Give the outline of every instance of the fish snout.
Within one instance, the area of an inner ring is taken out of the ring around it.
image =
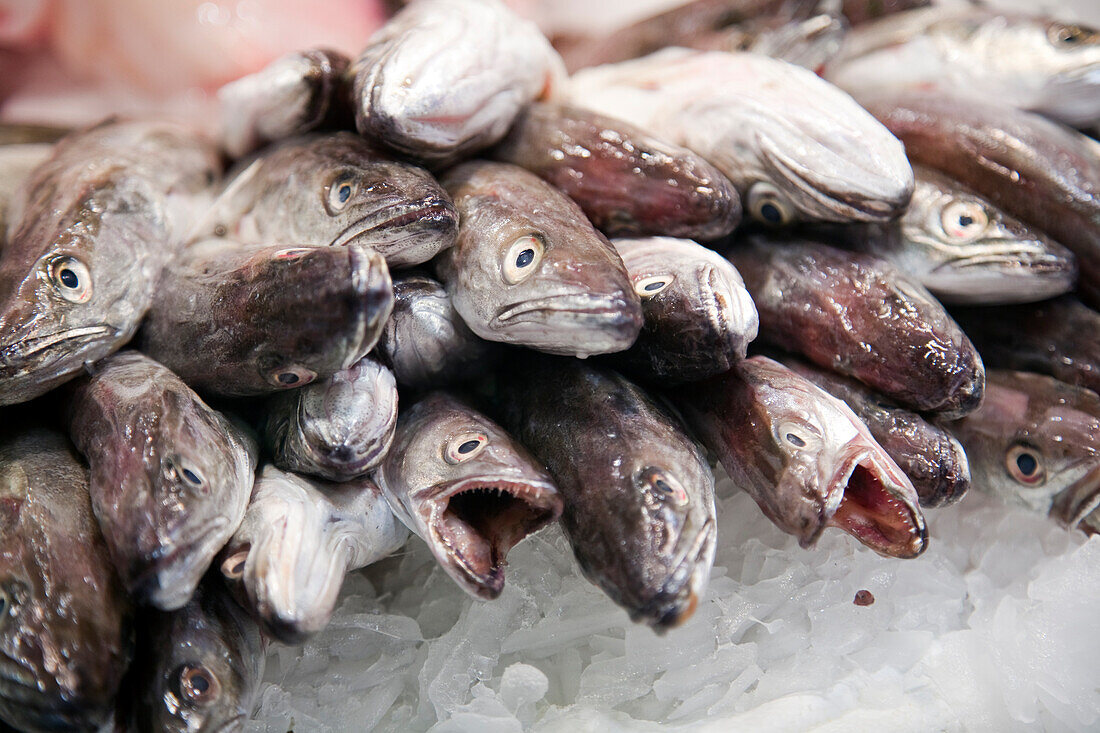
[[[660,634],[685,623],[694,613],[705,590],[716,546],[716,524],[713,517],[708,517],[697,530],[689,520],[681,533],[671,570],[655,594],[646,602],[631,612],[631,619],[645,622]]]

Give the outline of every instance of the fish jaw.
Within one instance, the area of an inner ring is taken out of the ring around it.
[[[1079,479],[1065,488],[1054,497],[1049,514],[1065,527],[1078,527],[1091,534],[1100,532],[1100,526],[1094,526],[1093,514],[1100,518],[1100,461]]]
[[[127,336],[108,324],[95,324],[58,330],[48,334],[32,335],[34,322],[21,329],[8,330],[6,324],[0,318],[0,332],[12,335],[0,337],[0,406],[27,401],[44,393],[74,376],[84,363],[93,362],[107,355],[121,344]]]
[[[563,508],[561,499],[553,484],[526,480],[518,481],[510,476],[472,476],[435,487],[419,514],[426,530],[424,536],[440,563],[464,590],[479,599],[490,600],[500,595],[505,581],[506,553],[523,538],[560,517]]]
[[[732,352],[740,358],[745,358],[748,344],[758,336],[759,317],[754,303],[743,282],[735,282],[718,268],[711,265],[705,265],[697,273],[697,284],[700,294],[700,302],[705,306],[707,319],[715,333],[725,337],[732,348]]]
[[[206,529],[193,538],[175,543],[172,550],[165,552],[163,546],[158,547],[151,557],[138,560],[123,568],[129,577],[124,580],[132,595],[147,604],[165,611],[177,610],[187,604],[214,557],[229,539],[235,529],[225,517],[216,517]]]
[[[557,295],[509,304],[499,308],[488,322],[488,334],[478,334],[493,340],[516,342],[547,353],[564,355],[583,356],[623,351],[634,343],[643,325],[642,311],[639,301],[624,294],[598,295],[581,293]]]
[[[971,245],[973,250],[964,256],[954,257],[935,266],[923,280],[925,285],[944,303],[967,305],[996,305],[1033,302],[1049,299],[1071,291],[1076,283],[1078,273],[1075,257],[1067,250],[1049,241],[1037,240],[1026,241],[1006,239],[976,242]]]
[[[417,202],[391,204],[353,222],[333,239],[330,246],[344,246],[357,243],[379,252],[391,267],[409,266],[426,262],[454,243],[458,229],[458,215],[452,202],[442,197],[427,197]]]
[[[707,517],[701,527],[692,532],[686,527],[681,533],[676,555],[681,559],[673,562],[671,571],[654,596],[641,606],[629,612],[633,622],[643,621],[652,627],[656,633],[661,634],[686,622],[694,613],[698,605],[702,591],[707,585],[716,549],[716,524],[713,518]]]

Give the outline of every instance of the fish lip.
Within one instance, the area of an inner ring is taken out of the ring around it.
[[[382,227],[388,226],[398,229],[405,229],[419,221],[429,222],[443,220],[452,222],[452,226],[458,223],[452,206],[444,199],[437,197],[429,197],[413,203],[400,203],[392,204],[359,219],[349,225],[332,240],[329,246],[345,246],[364,238],[363,244],[371,244],[370,234]]]
[[[711,265],[705,265],[699,272],[697,276],[697,284],[706,313],[707,320],[716,333],[723,334],[728,332],[730,317],[728,312],[733,304],[726,304],[727,307],[722,307],[718,300],[714,283],[718,276],[716,269]]]
[[[1095,510],[1100,506],[1100,463],[1089,470],[1079,479],[1061,491],[1052,505],[1050,513],[1060,520],[1068,527],[1078,527]],[[1072,500],[1074,496],[1081,496],[1076,501]],[[1066,499],[1058,501],[1063,495]]]
[[[594,317],[611,321],[629,317],[626,299],[618,296],[598,295],[583,293],[571,293],[530,300],[501,307],[488,323],[489,327],[496,330],[515,322],[523,322],[524,317],[534,313],[546,311],[556,314],[571,314]]]
[[[21,339],[13,342],[0,349],[0,366],[9,367],[15,366],[21,361],[62,344],[67,344],[73,340],[99,336],[110,333],[115,333],[116,329],[104,324],[74,328],[54,332],[50,334]]]
[[[981,267],[1002,266],[1012,271],[1003,274],[1009,276],[1016,275],[1021,277],[1071,275],[1077,271],[1072,260],[1036,250],[1038,248],[1025,246],[1013,247],[1010,251],[969,255],[950,259],[935,266],[930,272],[938,273],[970,268]],[[987,245],[998,245],[1001,241],[982,242]],[[1007,243],[1014,240],[1003,240]]]
[[[212,522],[210,527],[193,538],[178,542],[176,547],[166,555],[155,556],[151,559],[146,559],[140,572],[129,577],[127,584],[133,596],[163,603],[165,598],[172,598],[180,592],[178,587],[164,586],[161,575],[170,574],[186,556],[194,554],[197,548],[202,548],[211,538],[228,526],[228,519],[220,515]],[[176,608],[183,606],[190,597],[189,593]],[[220,544],[211,555],[211,559],[216,555],[216,551],[221,549]],[[195,580],[196,584],[205,570]],[[162,610],[175,610],[173,607]]]
[[[714,546],[717,533],[715,518],[708,516],[702,526],[683,547],[679,558],[661,586],[651,599],[630,613],[633,620],[643,619],[660,633],[683,624],[693,615],[699,600],[696,588],[692,587],[693,580],[699,576],[695,571],[699,564]]]

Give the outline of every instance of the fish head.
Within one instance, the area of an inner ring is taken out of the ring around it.
[[[437,392],[429,395],[401,415],[394,448],[384,462],[381,483],[387,492],[396,495],[406,514],[407,522],[428,544],[438,561],[457,583],[476,598],[489,599],[497,597],[503,589],[506,554],[520,540],[561,516],[562,501],[551,478],[532,456],[495,423],[449,395]]]

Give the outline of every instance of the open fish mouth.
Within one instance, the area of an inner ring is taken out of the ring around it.
[[[993,270],[1004,270],[1004,276],[1015,275],[1021,277],[1044,275],[1052,275],[1073,276],[1077,270],[1072,259],[1030,249],[1014,249],[1000,252],[989,252],[951,259],[935,267],[933,273],[970,269],[987,268]]]
[[[673,569],[656,594],[648,602],[631,612],[631,619],[635,621],[644,620],[659,634],[681,625],[693,615],[699,603],[698,588],[704,585],[709,574],[710,560],[716,541],[716,524],[713,518],[708,517],[704,524],[687,543],[679,543],[683,546],[679,560],[674,561]]]
[[[556,490],[551,484],[523,482],[493,477],[471,477],[449,484],[433,493],[433,508],[429,528],[433,541],[443,552],[448,566],[457,570],[468,581],[464,586],[479,598],[492,599],[500,595],[504,585],[504,570],[507,552],[522,539],[560,516],[562,505]]]
[[[830,498],[837,489],[843,489],[835,508],[824,525],[838,527],[881,555],[900,558],[916,558],[926,549],[928,536],[923,516],[917,507],[901,491],[871,456],[865,454],[845,462],[830,482]]]
[[[502,307],[489,321],[490,328],[499,329],[512,324],[546,320],[555,317],[571,317],[577,319],[578,325],[593,325],[616,326],[621,321],[624,326],[633,321],[625,300],[619,297],[584,294],[568,294],[534,299]]]
[[[88,340],[116,332],[113,328],[104,324],[69,329],[41,336],[26,338],[14,342],[0,350],[0,369],[19,369],[27,359],[62,347],[69,348],[74,341]],[[16,372],[13,376],[22,372]]]
[[[389,206],[357,220],[347,227],[331,242],[331,246],[345,246],[354,242],[369,245],[382,241],[387,242],[415,235],[429,229],[447,230],[457,228],[457,216],[452,205],[442,199],[436,198],[428,198],[415,203],[400,203]]]
[[[1087,471],[1080,479],[1068,486],[1056,495],[1051,506],[1050,515],[1066,527],[1078,527],[1090,534],[1100,533],[1100,463]]]

